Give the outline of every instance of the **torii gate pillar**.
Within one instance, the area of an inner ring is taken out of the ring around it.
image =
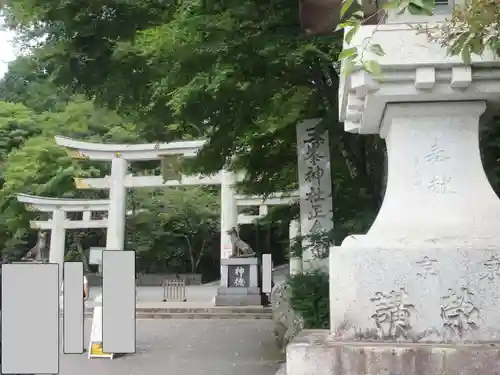
[[[109,196],[108,230],[107,231],[106,250],[124,250],[125,236],[126,212],[126,195],[125,178],[128,167],[128,162],[117,153],[112,160]]]
[[[64,263],[65,245],[65,225],[66,213],[61,210],[55,210],[52,214],[52,227],[50,240],[49,255],[49,263],[55,263],[59,265],[59,285],[62,286],[63,270]]]
[[[221,172],[221,218],[220,222],[221,232],[221,259],[227,259],[232,255],[233,247],[228,231],[234,227],[238,228],[238,218],[237,201],[235,195],[234,185],[236,182],[235,172],[224,171]]]

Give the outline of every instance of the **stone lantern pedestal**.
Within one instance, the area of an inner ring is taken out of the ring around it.
[[[373,43],[381,44],[386,53],[384,57],[366,56],[367,59],[378,59],[384,74],[376,79],[363,71],[358,71],[343,80],[341,94],[341,111],[347,131],[363,134],[379,134],[386,142],[388,157],[388,182],[383,204],[371,229],[364,235],[347,237],[341,247],[332,248],[330,254],[330,331],[305,331],[287,347],[287,375],[396,374],[490,375],[500,373],[500,317],[498,306],[500,299],[500,201],[489,185],[481,163],[478,135],[479,125],[500,102],[500,63],[491,57],[475,58],[471,67],[465,67],[458,58],[448,58],[439,46],[428,44],[425,35],[418,35],[407,25],[363,26],[354,44],[373,35]]]

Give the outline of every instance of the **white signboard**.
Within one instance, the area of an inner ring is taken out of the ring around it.
[[[333,215],[329,148],[328,131],[318,135],[315,128],[320,119],[310,119],[297,124],[298,173],[299,177],[300,205],[300,224],[302,240],[304,266],[307,267],[307,262],[320,255],[328,254],[327,239],[333,228]]]
[[[272,290],[272,258],[271,254],[263,254],[262,257],[262,292],[268,294],[270,294]]]
[[[102,305],[98,304],[98,305],[94,307],[93,314],[91,333],[89,346],[88,351],[88,358],[113,358],[113,353],[103,353],[102,332]],[[102,297],[96,299],[96,302],[102,302]]]
[[[96,265],[102,265],[102,253],[105,249],[106,248],[95,247],[91,247],[89,251],[89,264]]]

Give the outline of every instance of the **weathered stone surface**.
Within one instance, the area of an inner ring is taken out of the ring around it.
[[[330,163],[330,153],[328,132],[323,130],[323,134],[317,134],[317,126],[322,120],[318,118],[304,120],[296,125],[298,163],[297,162],[300,198],[300,233],[302,237],[302,258],[304,270],[311,270],[317,268],[317,258],[327,254],[328,247],[323,244],[315,244],[319,240],[311,241],[316,236],[318,240],[327,236],[333,228],[333,208]]]
[[[500,341],[500,317],[496,301],[500,300],[500,252],[492,249],[453,248],[430,244],[426,248],[380,248],[340,247],[333,250],[330,256],[330,274],[331,284],[336,286],[330,290],[331,304],[331,332],[337,338],[343,340],[393,341],[397,342],[444,343],[456,342],[487,343]]]
[[[500,319],[498,314],[500,257],[498,249],[500,226],[500,201],[488,182],[481,161],[478,137],[479,125],[486,110],[494,110],[500,100],[498,81],[493,76],[499,65],[492,56],[474,56],[473,62],[464,66],[458,56],[450,57],[442,47],[424,40],[428,36],[413,32],[411,25],[392,23],[387,25],[363,26],[348,47],[361,46],[367,35],[385,51],[384,56],[376,59],[383,71],[383,80],[359,68],[341,81],[340,112],[346,131],[362,134],[379,134],[386,141],[388,178],[383,202],[374,222],[366,234],[347,237],[341,246],[330,250],[330,285],[331,331],[301,332],[287,349],[287,375],[411,375],[489,375],[500,373]],[[487,68],[478,67],[479,60]]]
[[[290,290],[285,280],[274,286],[271,296],[271,301],[273,309],[273,320],[275,323],[274,331],[277,344],[280,349],[285,350],[287,344],[303,329],[303,319],[291,309],[289,302]]]
[[[351,341],[347,342],[334,341],[329,336],[328,330],[304,330],[291,342],[287,349],[287,375],[378,375],[382,374],[413,375],[494,375],[500,374],[500,349],[497,345],[465,344],[458,345],[405,343],[401,344],[391,342],[372,343]]]
[[[182,375],[274,375],[278,367],[277,361],[282,358],[276,347],[272,331],[273,325],[271,321],[253,320],[137,320],[137,353],[110,360],[106,359],[87,359],[87,353],[80,355],[61,355],[60,364],[60,375],[155,375],[159,374]],[[90,327],[90,320],[86,320],[85,340],[87,344]]]

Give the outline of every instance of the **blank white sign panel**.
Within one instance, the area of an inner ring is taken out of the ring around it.
[[[136,347],[136,314],[135,263],[135,251],[104,250],[103,253],[103,286],[102,291],[103,305],[102,312],[103,316],[102,325],[102,331],[103,351],[109,353],[135,353]]]
[[[2,265],[2,330],[1,335],[2,374],[59,374],[59,264],[24,263]]]
[[[84,317],[83,292],[83,262],[64,262],[64,285],[63,308],[64,312],[63,331],[63,352],[66,354],[82,354],[84,347],[84,337],[83,333]]]
[[[262,292],[268,294],[270,294],[272,290],[272,259],[271,254],[263,254],[262,257]]]

